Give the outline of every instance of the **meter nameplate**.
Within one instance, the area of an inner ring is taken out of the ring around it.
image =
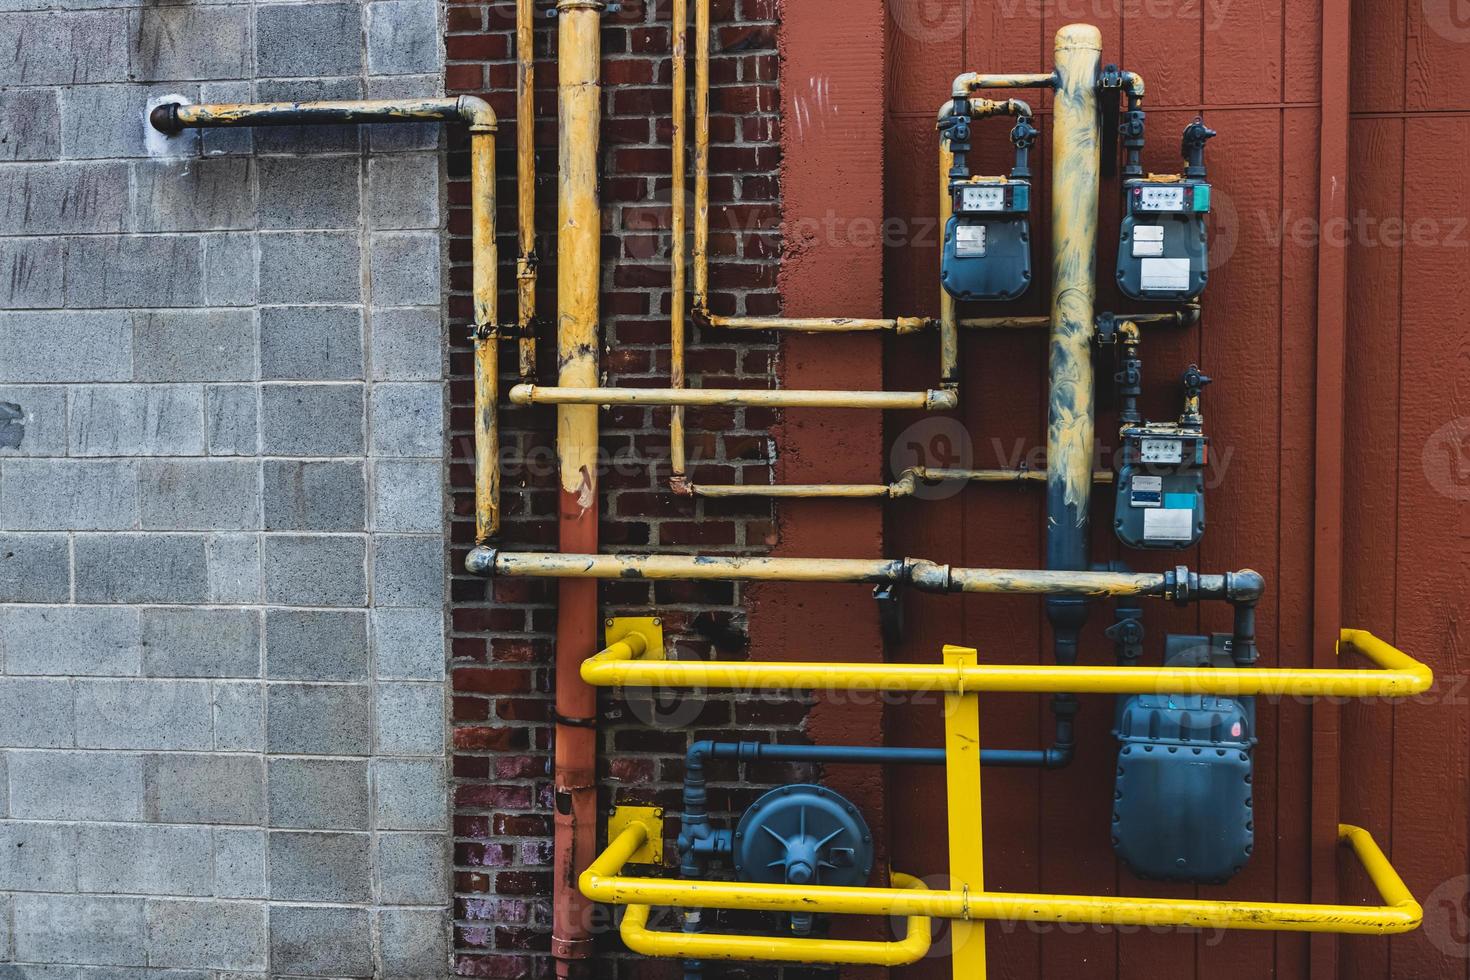
[[[985,224],[960,222],[956,228],[955,243],[956,256],[964,258],[986,256],[986,228]]]
[[[1166,212],[1178,212],[1184,210],[1185,196],[1185,187],[1178,184],[1165,186],[1142,186],[1135,189],[1135,197],[1134,210],[1139,211]]]
[[[1192,509],[1163,508],[1149,511],[1144,514],[1144,540],[1149,541],[1192,541],[1194,534],[1194,514]]]
[[[1152,257],[1162,257],[1164,253],[1164,229],[1162,225],[1142,225],[1134,227],[1133,256],[1137,258]]]
[[[1135,475],[1131,481],[1130,492],[1130,505],[1136,508],[1159,508],[1163,506],[1163,482],[1162,477]]]
[[[1188,258],[1146,258],[1141,261],[1140,287],[1144,291],[1161,291],[1165,292],[1186,291],[1190,288],[1190,262]]]
[[[1183,462],[1183,444],[1179,439],[1143,438],[1140,442],[1140,462],[1151,464],[1177,464]]]
[[[1002,212],[1006,210],[1005,189],[1003,185],[974,185],[961,187],[959,209],[964,212]]]

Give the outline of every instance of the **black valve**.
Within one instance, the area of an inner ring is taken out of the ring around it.
[[[1186,161],[1185,177],[1206,177],[1204,161],[1205,144],[1217,135],[1216,131],[1209,129],[1203,122],[1201,117],[1197,117],[1185,129],[1182,137],[1181,154]]]
[[[1039,130],[1033,126],[1029,117],[1020,116],[1011,132],[1010,137],[1016,151],[1015,164],[1010,175],[1014,179],[1028,179],[1032,176],[1029,167],[1029,153],[1039,135]]]

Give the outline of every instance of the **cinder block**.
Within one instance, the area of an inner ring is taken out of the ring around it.
[[[441,380],[444,376],[443,316],[440,309],[433,307],[375,309],[371,311],[372,353],[372,375],[375,380],[386,381]]]
[[[166,826],[103,824],[78,827],[79,854],[86,856],[78,865],[78,887],[80,891],[94,893],[208,896],[213,890],[213,837],[210,828]]]
[[[372,898],[369,867],[371,836],[363,834],[272,831],[270,835],[270,896],[273,901],[366,902]]]
[[[78,601],[100,603],[194,603],[206,601],[208,592],[208,577],[206,559],[206,538],[201,535],[169,534],[98,534],[79,536],[74,542],[76,593]]]
[[[0,602],[41,603],[63,603],[69,600],[71,567],[68,540],[63,534],[35,533],[0,533]]]
[[[368,165],[368,215],[370,227],[383,230],[438,229],[441,225],[439,155],[427,153],[416,153],[372,157]],[[427,7],[430,17],[434,16],[434,4],[383,2],[370,4],[375,28],[381,11],[387,8],[412,8]],[[437,46],[437,33],[425,36],[428,42]]]
[[[54,89],[31,88],[27,89],[10,89],[0,93],[0,130],[6,133],[8,138],[0,148],[0,161],[55,160],[61,155],[60,118],[57,93]]]
[[[266,963],[266,909],[259,904],[233,902],[148,900],[146,915],[149,961],[152,966],[167,968],[248,970],[263,969]]]
[[[255,372],[255,331],[252,313],[244,310],[177,310],[133,314],[134,380],[151,382],[190,381],[243,381],[253,379]]]
[[[88,382],[129,380],[132,375],[132,328],[130,315],[122,311],[37,311],[0,313],[0,348],[7,352],[0,362],[0,380],[15,382]],[[0,185],[4,183],[6,168],[0,168]],[[5,202],[4,187],[0,186],[0,202]]]
[[[209,454],[217,456],[250,456],[259,452],[259,391],[255,385],[211,385],[206,387],[206,447]]]
[[[379,830],[408,830],[429,831],[444,830],[447,826],[447,788],[443,760],[419,760],[375,759],[372,764],[375,787],[375,827]]]
[[[444,614],[441,609],[375,608],[372,613],[374,656],[377,674],[380,679],[405,679],[442,681],[445,673],[445,629]]]
[[[6,310],[60,308],[64,300],[63,284],[62,243],[59,238],[0,238],[0,302]]]
[[[15,750],[8,753],[12,818],[20,819],[135,821],[143,819],[143,756],[128,753],[72,752],[49,750]]]
[[[437,536],[414,536],[379,534],[374,537],[374,568],[373,585],[374,603],[379,606],[408,606],[423,607],[442,606],[445,599],[445,560],[443,539]]]
[[[0,745],[7,747],[40,748],[68,748],[75,745],[74,699],[70,680],[63,679],[20,677],[0,677]]]
[[[444,403],[443,385],[437,383],[375,384],[372,393],[372,455],[388,457],[415,457],[441,459],[444,451],[443,431]]]
[[[316,830],[366,830],[369,826],[369,802],[367,760],[332,759],[272,758],[269,762],[269,821],[271,827]],[[358,858],[365,865],[367,855],[362,853]]]
[[[90,679],[76,681],[76,744],[82,748],[205,750],[212,748],[212,697],[207,682],[155,679]]]
[[[264,830],[215,828],[214,866],[215,896],[223,898],[262,898],[266,896],[266,836]]]
[[[20,962],[89,964],[124,966],[145,966],[147,958],[143,899],[73,895],[18,895],[13,898],[15,956]]]
[[[140,520],[143,528],[162,530],[248,530],[260,527],[259,493],[259,462],[251,460],[144,460],[139,466]]]
[[[360,201],[361,165],[359,156],[312,156],[264,157],[259,162],[260,184],[258,219],[260,228],[277,230],[294,229],[356,229],[359,221]],[[315,5],[284,7],[261,7],[258,16],[264,19],[280,12],[311,10]],[[317,37],[301,39],[308,43],[316,43]]]
[[[263,564],[266,600],[279,605],[362,607],[367,603],[365,575],[365,538],[355,536],[289,535],[270,534],[264,537]]]
[[[369,914],[365,909],[328,908],[272,905],[270,909],[270,962],[273,969],[287,974],[329,977],[365,977],[373,974],[373,952],[370,943],[362,941],[370,934],[371,924]]]
[[[90,236],[71,238],[65,243],[65,302],[68,307],[84,309],[200,306],[203,302],[203,245],[197,236],[163,235],[124,235],[120,236]]]
[[[317,685],[273,683],[268,686],[267,749],[271,753],[364,756],[371,754],[372,733],[369,687],[362,685]]]
[[[209,536],[207,548],[209,587],[209,601],[220,603],[257,603],[260,599],[262,588],[258,536],[253,534],[221,534]]]
[[[138,520],[137,478],[136,462],[122,460],[90,461],[54,459],[8,460],[0,464],[0,526],[18,530],[110,530],[136,527]]]
[[[264,749],[264,693],[261,685],[253,683],[216,684],[214,688],[215,710],[215,749],[222,751],[258,752]]]
[[[254,135],[255,148],[261,153],[313,154],[356,150],[359,145],[359,125],[338,126],[270,127],[257,130]],[[361,79],[355,78],[340,78],[259,79],[256,83],[256,98],[261,101],[302,101],[356,99],[364,97]]]
[[[442,33],[439,25],[437,4],[426,0],[386,0],[369,4],[368,58],[370,73],[377,75],[399,75],[437,71],[443,64],[440,39]]]
[[[356,307],[288,306],[284,307],[265,307],[260,311],[261,327],[260,352],[262,377],[268,380],[354,380],[363,378],[362,310]]]
[[[267,460],[264,466],[264,510],[266,530],[360,531],[365,527],[366,477],[364,463],[357,461],[323,461]]]
[[[129,19],[129,38],[132,51],[132,77],[141,81],[160,81],[248,78],[252,72],[250,10],[247,6],[220,5],[216,6],[174,6],[146,7],[131,12]]]
[[[219,233],[200,236],[203,242],[206,279],[204,286],[206,302],[209,306],[222,307],[248,306],[255,303],[258,291],[257,280],[256,235],[247,233]],[[221,130],[211,135],[230,131]]]
[[[447,906],[449,899],[449,839],[445,834],[383,833],[376,837],[377,858],[374,863],[378,880],[378,901],[385,905],[412,905]]]
[[[380,954],[384,974],[403,980],[432,980],[449,975],[450,971],[447,939],[449,926],[446,911],[434,909],[387,909],[378,911]]]
[[[68,85],[60,90],[60,138],[63,155],[68,159],[114,159],[147,156],[145,111],[150,100],[166,95],[180,95],[197,102],[197,85],[144,85],[118,82],[126,76],[119,75],[106,80],[114,84]],[[100,119],[125,120],[136,124],[98,125]]]
[[[58,386],[36,385],[0,386],[0,457],[11,456],[43,457],[65,455],[67,434],[66,403],[66,389]]]
[[[264,762],[259,756],[168,752],[143,756],[143,781],[146,793],[146,820],[167,823],[197,823],[239,825],[258,825],[264,823]]]
[[[361,455],[364,445],[364,393],[362,384],[267,384],[262,387],[262,442],[264,451],[271,455],[300,456],[346,456]]]
[[[442,683],[379,683],[375,690],[375,720],[378,754],[390,755],[443,757],[445,750],[445,697]]]
[[[226,154],[241,154],[248,155],[253,153],[253,127],[240,127],[203,130],[199,132],[204,156],[216,156]],[[200,101],[204,103],[242,103],[254,101],[251,80],[207,82],[201,85]]]
[[[70,824],[23,822],[0,823],[0,890],[15,891],[72,892],[77,891],[77,839],[75,826]]]
[[[440,301],[442,288],[440,259],[442,247],[440,235],[430,232],[397,232],[373,234],[371,242],[371,300],[373,305],[383,307],[431,305]]]
[[[70,395],[69,440],[72,456],[136,456],[159,455],[184,456],[202,455],[205,450],[203,388],[191,385],[97,385],[72,388]]]
[[[361,296],[361,255],[357,236],[351,233],[325,231],[321,232],[270,232],[259,235],[259,297],[262,302],[272,304],[324,303],[357,303]]]
[[[362,28],[360,8],[355,2],[294,5],[262,5],[257,12],[257,71],[262,76],[283,78],[357,75],[362,69]]]
[[[0,608],[0,654],[9,675],[91,675],[112,676],[137,674],[141,664],[141,627],[139,609],[123,607],[67,607],[12,606]]]
[[[260,670],[260,614],[256,609],[148,607],[142,610],[143,675],[154,677],[193,677],[197,678],[258,677]]]
[[[274,680],[343,681],[366,681],[369,677],[367,627],[367,613],[360,610],[306,610],[272,609],[266,613],[266,649],[267,677]]]
[[[419,532],[438,532],[444,525],[446,507],[443,484],[443,463],[438,460],[395,460],[379,459],[373,464],[374,515],[373,528],[380,531]]]
[[[12,164],[0,169],[0,235],[106,234],[127,231],[129,214],[129,165],[124,162],[97,162]]]
[[[99,10],[73,13],[47,12],[13,12],[0,19],[0,85],[75,85],[116,80],[128,76],[128,57],[126,13],[122,10]]]
[[[436,123],[396,124],[366,126],[371,148],[374,153],[380,153],[439,148],[443,140],[445,127]],[[379,76],[369,77],[367,81],[367,96],[373,99],[406,99],[438,97],[443,95],[443,72],[437,66],[429,73],[415,75]]]
[[[243,155],[198,158],[142,160],[134,164],[133,229],[138,232],[184,232],[238,230],[250,229],[256,225],[256,205],[253,190],[256,161]]]

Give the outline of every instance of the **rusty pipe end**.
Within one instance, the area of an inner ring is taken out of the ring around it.
[[[672,475],[669,479],[669,488],[672,493],[677,496],[690,497],[694,496],[694,489],[686,475],[682,474]]]
[[[149,114],[149,123],[157,130],[170,136],[180,134],[184,128],[179,119],[178,111],[180,107],[180,103],[163,103],[153,108]]]
[[[490,546],[481,545],[471,550],[465,561],[466,571],[474,575],[484,577],[491,577],[495,574],[498,555],[498,549]]]

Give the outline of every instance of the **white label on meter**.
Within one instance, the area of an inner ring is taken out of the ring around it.
[[[986,253],[986,228],[985,224],[960,222],[956,228],[956,257],[984,257]]]
[[[1163,506],[1163,493],[1162,478],[1157,476],[1149,476],[1135,475],[1132,479],[1130,489],[1130,506],[1137,508],[1158,508]]]
[[[995,185],[978,185],[962,187],[960,206],[961,210],[967,212],[999,212],[1005,210],[1005,191],[1003,186]]]
[[[1177,440],[1171,439],[1143,438],[1140,444],[1140,458],[1143,463],[1181,463],[1183,459],[1183,443]]]
[[[1147,211],[1161,211],[1170,212],[1183,210],[1184,202],[1184,187],[1176,185],[1171,186],[1143,186],[1137,201],[1136,210]]]
[[[1190,262],[1188,258],[1144,258],[1141,263],[1141,273],[1140,286],[1143,291],[1188,291],[1190,284]]]
[[[1168,508],[1148,511],[1144,514],[1144,540],[1149,541],[1190,541],[1193,537],[1193,513],[1191,509]]]
[[[1164,229],[1162,225],[1139,225],[1133,229],[1133,257],[1160,257],[1164,255]]]

